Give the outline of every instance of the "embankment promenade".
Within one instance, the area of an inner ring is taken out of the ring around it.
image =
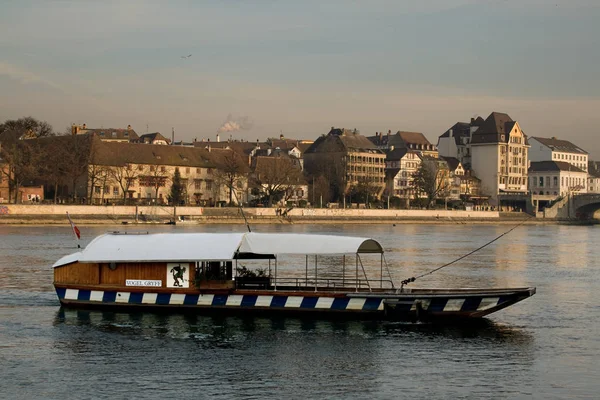
[[[175,220],[180,224],[192,224],[245,223],[239,208],[176,207],[156,206],[127,206],[45,205],[22,205],[2,204],[0,208],[0,224],[9,225],[38,225],[65,224],[67,211],[77,224],[160,224]],[[274,208],[244,208],[244,214],[250,223],[284,224],[295,223],[336,223],[445,223],[458,224],[481,223],[512,223],[525,220],[529,223],[555,223],[558,221],[531,218],[528,214],[517,212],[504,213],[496,211],[430,210],[330,209],[295,208],[282,215]]]

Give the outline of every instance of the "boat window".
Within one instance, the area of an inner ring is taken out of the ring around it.
[[[232,261],[204,261],[198,263],[196,267],[196,276],[200,278],[200,280],[217,280],[221,281],[226,280],[230,280],[233,278],[232,269]]]

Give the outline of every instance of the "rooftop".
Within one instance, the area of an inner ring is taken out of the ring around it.
[[[586,151],[575,145],[569,141],[565,140],[558,139],[555,137],[548,138],[538,137],[531,137],[551,149],[552,151],[563,152],[575,153],[582,154],[588,154]]]
[[[539,162],[531,162],[529,172],[547,172],[560,171],[579,172],[584,173],[586,172],[575,166],[567,162],[559,161],[541,161]]]

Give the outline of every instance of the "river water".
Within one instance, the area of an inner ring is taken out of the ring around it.
[[[0,227],[0,398],[12,399],[165,398],[241,398],[245,399],[368,398],[484,398],[597,399],[600,391],[600,227],[524,225],[474,255],[412,284],[417,287],[537,286],[537,295],[488,317],[481,324],[450,326],[381,322],[308,321],[291,318],[254,318],[112,313],[62,310],[52,288],[52,263],[62,256],[75,251],[70,227]],[[256,232],[313,232],[374,237],[383,244],[393,277],[399,281],[456,259],[511,228],[506,225],[381,225],[289,225],[257,226]],[[214,225],[206,226],[164,226],[149,228],[153,231],[244,231],[244,226]],[[81,227],[84,244],[111,227]],[[116,227],[121,230],[140,230],[133,227]]]

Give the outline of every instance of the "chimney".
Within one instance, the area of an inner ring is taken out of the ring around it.
[[[87,129],[87,127],[85,123],[83,123],[82,128],[83,130]]]
[[[172,127],[172,143],[174,143],[174,127]]]
[[[128,131],[131,131],[132,129],[131,125],[128,125],[127,128]]]
[[[218,132],[216,136],[216,141],[219,142],[220,142],[220,138]]]
[[[197,137],[194,138],[194,143],[197,142]]]
[[[282,140],[284,139],[284,135],[282,134],[280,134],[280,138],[279,136],[280,140]]]
[[[471,120],[471,125],[475,122],[475,118],[472,117]]]
[[[453,129],[450,129],[449,132],[449,137],[452,138],[453,136]]]

